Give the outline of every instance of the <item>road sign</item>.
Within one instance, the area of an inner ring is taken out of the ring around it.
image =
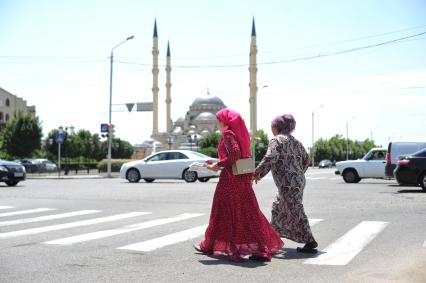
[[[101,124],[101,131],[102,133],[106,133],[109,132],[109,124],[105,123]]]
[[[152,102],[149,102],[145,103],[137,103],[137,111],[153,111],[153,104]]]
[[[64,141],[64,133],[62,132],[58,132],[56,136],[55,140],[57,144],[62,144]]]
[[[129,112],[131,112],[135,103],[126,103],[127,108]]]

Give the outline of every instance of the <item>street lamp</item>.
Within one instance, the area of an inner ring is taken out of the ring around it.
[[[135,37],[133,36],[129,36],[123,41],[118,44],[111,49],[110,64],[110,89],[109,110],[109,122],[110,128],[109,126],[108,141],[108,157],[107,155],[108,160],[107,167],[108,177],[111,177],[111,166],[112,136],[112,129],[111,125],[112,107],[112,88],[113,68],[113,55],[114,49],[118,47],[127,41],[132,39]]]
[[[349,156],[349,140],[348,135],[349,121],[347,121],[346,124],[346,160],[350,159],[348,158]],[[356,118],[354,117],[352,117],[352,120]]]
[[[250,101],[251,121],[250,129],[249,133],[251,137],[251,155],[253,160],[254,168],[255,166],[255,142],[257,127],[256,128],[257,122],[257,99],[253,99],[250,97],[249,101]],[[264,89],[268,87],[268,85],[263,85],[259,91]],[[256,90],[256,94],[257,96],[257,92]]]
[[[324,105],[320,105],[320,106],[312,111],[312,140],[311,151],[311,155],[312,167],[316,166],[315,165],[315,160],[314,162],[315,157],[315,153],[314,142],[315,142],[314,137],[314,114],[315,110],[317,110],[324,107]]]

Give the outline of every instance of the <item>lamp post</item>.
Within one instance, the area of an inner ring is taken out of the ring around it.
[[[347,121],[346,124],[346,160],[350,159],[348,158],[349,156],[349,139],[348,135],[349,121]],[[355,119],[355,117],[352,117],[352,119]]]
[[[109,122],[110,128],[109,126],[108,141],[108,153],[107,157],[108,161],[107,166],[108,177],[111,177],[111,163],[112,133],[111,121],[112,111],[112,93],[113,63],[113,55],[114,49],[121,45],[127,41],[132,39],[135,37],[133,36],[129,36],[123,41],[118,44],[111,49],[110,64],[110,88],[109,111]]]
[[[251,114],[251,128],[249,132],[249,133],[251,137],[251,155],[253,160],[254,168],[255,166],[255,143],[257,127],[257,98],[252,98],[251,96],[249,102],[250,100],[251,108],[250,106]],[[268,85],[263,85],[261,89],[259,91],[264,89],[268,87]],[[256,92],[255,96],[257,96],[257,89]]]
[[[314,116],[315,110],[325,107],[322,105],[321,104],[318,108],[312,111],[312,140],[311,151],[311,155],[312,167],[316,166],[315,165],[315,160],[314,162],[315,157],[315,153],[314,142],[315,144],[314,135]]]

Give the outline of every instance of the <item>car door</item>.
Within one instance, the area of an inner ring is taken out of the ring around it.
[[[187,164],[189,160],[187,156],[180,152],[168,152],[167,158],[168,162],[164,169],[167,173],[166,173],[169,178],[182,178],[182,174],[183,172],[188,166]]]
[[[364,171],[364,176],[368,178],[384,178],[385,176],[385,169],[386,161],[385,159],[386,155],[386,151],[383,151],[379,150],[377,151],[373,151],[370,156],[368,156],[365,164]]]
[[[159,153],[154,155],[147,159],[143,165],[141,169],[141,177],[144,178],[167,178],[166,175],[165,171],[163,169],[167,163],[167,152],[161,152]]]

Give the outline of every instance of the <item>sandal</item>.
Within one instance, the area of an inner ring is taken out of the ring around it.
[[[206,255],[211,255],[214,253],[210,252],[207,252],[201,249],[199,245],[195,245],[194,243],[193,247],[196,251]]]
[[[296,251],[298,252],[305,253],[310,253],[314,254],[318,252],[318,250],[316,248],[318,247],[318,243],[314,241],[315,242],[312,242],[306,243],[304,247],[303,248],[297,247]]]

